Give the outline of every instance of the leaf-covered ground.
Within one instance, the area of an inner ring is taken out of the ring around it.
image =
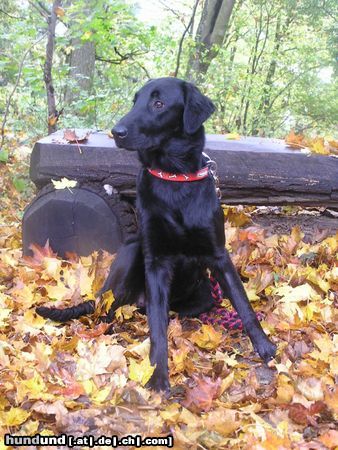
[[[104,335],[107,325],[98,323],[97,317],[114,299],[108,294],[95,316],[61,326],[34,314],[35,306],[44,304],[67,305],[94,298],[94,293],[102,283],[112,258],[109,254],[63,260],[58,258],[47,248],[35,248],[33,258],[23,258],[21,250],[20,219],[31,188],[26,184],[23,194],[15,183],[22,171],[23,184],[28,168],[13,162],[0,166],[2,188],[0,210],[0,434],[29,435],[39,434],[113,435],[174,436],[175,449],[332,449],[338,446],[337,420],[338,416],[337,357],[338,338],[335,334],[335,307],[337,303],[338,271],[337,263],[338,237],[315,234],[312,242],[305,242],[299,229],[294,228],[290,235],[271,235],[264,229],[247,224],[245,229],[233,225],[247,220],[235,209],[226,209],[227,222],[225,228],[228,248],[245,282],[246,289],[255,309],[264,312],[263,327],[278,346],[277,358],[272,367],[265,366],[253,351],[248,338],[241,333],[225,331],[193,319],[179,320],[173,315],[169,328],[171,398],[165,399],[143,387],[153,371],[148,360],[149,342],[146,319],[132,307],[119,308],[110,335]]]

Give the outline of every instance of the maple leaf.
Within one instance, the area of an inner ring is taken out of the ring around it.
[[[116,309],[115,314],[116,319],[121,323],[125,320],[127,320],[133,317],[133,313],[138,309],[137,306],[133,305],[124,305]]]
[[[70,190],[70,192],[72,192],[70,188],[72,188],[76,187],[77,183],[77,181],[75,180],[70,180],[65,177],[61,178],[61,180],[57,180],[51,179],[52,183],[53,184],[55,189],[59,190],[60,189],[66,189],[66,188]]]
[[[294,130],[291,130],[289,134],[285,139],[287,145],[292,148],[304,148],[306,147],[305,143],[305,139],[303,135],[301,134],[296,134]]]
[[[124,355],[125,348],[120,345],[108,345],[102,340],[98,342],[86,343],[79,341],[77,345],[77,351],[80,357],[77,362],[77,367],[76,371],[78,380],[87,380],[101,374],[112,373],[116,368],[124,369],[126,366],[126,359]]]
[[[181,412],[180,411],[181,405],[178,403],[174,402],[169,405],[166,409],[161,411],[160,414],[161,416],[167,423],[172,424],[176,423],[180,417]]]
[[[49,244],[49,240],[47,240],[45,245],[43,247],[38,245],[39,244],[32,243],[29,248],[33,252],[33,256],[23,256],[23,261],[33,267],[38,266],[42,266],[45,258],[52,258],[52,259],[57,257],[57,254],[53,252],[53,251]]]
[[[186,365],[187,359],[187,357],[190,351],[190,349],[187,345],[183,344],[184,345],[181,345],[179,349],[173,349],[171,353],[173,365],[172,373],[180,373],[184,371]]]
[[[307,140],[308,145],[312,151],[313,152],[318,154],[327,155],[330,153],[329,148],[325,145],[324,138],[319,137],[315,137],[317,138]]]
[[[199,330],[190,336],[190,340],[196,344],[201,348],[211,350],[218,348],[223,337],[221,332],[216,331],[212,325],[203,324]]]
[[[186,392],[186,397],[182,404],[184,406],[194,412],[198,412],[203,411],[207,412],[212,408],[213,400],[219,397],[221,384],[221,380],[222,379],[218,378],[214,381],[209,377],[198,378],[195,374],[194,379],[196,384],[193,388],[188,388]]]
[[[20,425],[27,420],[31,413],[19,407],[13,407],[6,412],[0,410],[0,420],[3,425],[8,426],[15,426]]]
[[[90,134],[90,132],[82,130],[81,132],[82,133],[78,135],[75,129],[66,129],[65,128],[63,137],[70,143],[74,143],[83,142],[87,140]]]
[[[215,410],[210,412],[206,415],[202,416],[202,420],[203,424],[207,429],[211,431],[215,431],[223,436],[227,436],[235,431],[239,428],[241,423],[237,418],[238,412],[234,410],[225,408],[219,408]]]
[[[155,369],[155,366],[152,366],[150,362],[149,356],[146,357],[139,363],[130,357],[129,361],[129,378],[134,381],[141,383],[143,387],[148,381],[149,381]]]

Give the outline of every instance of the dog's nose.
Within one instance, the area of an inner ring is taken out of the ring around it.
[[[125,126],[121,125],[116,125],[111,131],[113,135],[114,136],[119,137],[117,138],[123,139],[127,136],[128,132],[127,128]]]

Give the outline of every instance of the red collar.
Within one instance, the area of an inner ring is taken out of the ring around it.
[[[188,182],[200,180],[208,177],[209,172],[209,168],[210,167],[206,166],[196,172],[192,173],[184,174],[175,174],[162,171],[158,169],[151,169],[149,168],[147,169],[150,174],[158,178],[169,181],[182,182]]]

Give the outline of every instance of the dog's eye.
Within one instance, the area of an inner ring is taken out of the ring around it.
[[[159,109],[163,107],[164,105],[165,104],[161,101],[157,100],[153,103],[153,106],[157,109]]]

